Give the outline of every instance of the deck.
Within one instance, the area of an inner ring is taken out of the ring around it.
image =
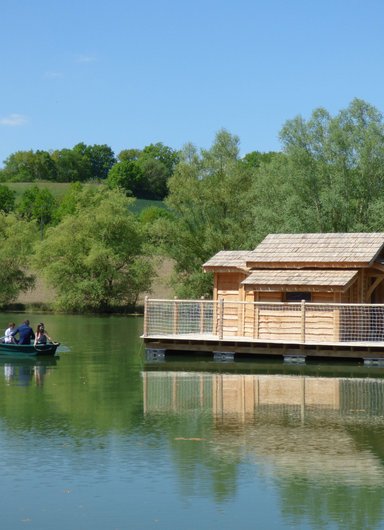
[[[353,359],[362,359],[368,362],[384,360],[384,305],[356,304],[271,303],[200,300],[162,300],[146,299],[145,306],[143,339],[147,350],[152,351],[202,352],[217,355],[223,354],[240,355],[277,355],[285,358],[326,357]]]

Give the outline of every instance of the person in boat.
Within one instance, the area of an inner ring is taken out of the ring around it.
[[[13,338],[17,334],[19,334],[19,337],[18,344],[30,344],[31,340],[35,338],[35,335],[32,328],[30,326],[29,320],[25,320],[24,322],[12,331],[11,335]]]
[[[48,335],[46,331],[43,323],[39,323],[37,326],[34,342],[35,346],[39,344],[47,344],[48,341],[54,343],[54,342],[49,335]]]
[[[15,343],[16,341],[14,337],[12,335],[13,330],[14,332],[15,327],[15,323],[13,322],[9,322],[8,327],[5,331],[4,336],[4,343]]]

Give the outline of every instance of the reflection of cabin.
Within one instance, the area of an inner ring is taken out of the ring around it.
[[[325,233],[321,234],[270,234],[252,251],[221,251],[204,264],[204,270],[214,272],[214,300],[224,300],[223,335],[241,335],[264,340],[280,338],[282,333],[296,341],[300,335],[301,317],[296,318],[286,304],[277,307],[247,304],[240,308],[237,302],[283,302],[310,303],[306,312],[306,339],[315,340],[320,335],[331,341],[349,340],[349,336],[343,331],[345,322],[351,322],[351,312],[336,306],[316,306],[311,304],[384,304],[384,233]],[[359,334],[364,339],[368,339],[372,329],[372,313],[365,313],[364,319],[357,313],[353,316],[355,320],[347,333],[356,333],[356,327],[364,328],[365,335]]]

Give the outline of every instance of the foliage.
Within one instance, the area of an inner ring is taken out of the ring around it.
[[[286,123],[281,132],[281,137],[287,157],[288,196],[291,203],[289,215],[291,219],[296,215],[300,218],[297,228],[301,231],[326,231],[344,232],[369,229],[369,206],[383,196],[384,188],[384,124],[382,115],[373,107],[361,100],[354,99],[347,109],[341,111],[334,118],[324,109],[316,109],[308,121],[298,117]]]
[[[0,305],[2,306],[15,300],[21,291],[26,291],[34,286],[34,277],[26,272],[27,271],[32,248],[37,236],[37,232],[35,224],[19,219],[12,213],[7,215],[2,212],[0,214],[0,240],[1,244],[0,263]]]
[[[143,254],[143,234],[138,221],[134,215],[127,210],[131,201],[117,190],[109,190],[101,186],[97,188],[85,186],[77,195],[77,204],[74,214],[64,216],[60,224],[48,230],[45,240],[39,244],[36,250],[35,266],[41,270],[58,293],[57,306],[61,309],[75,311],[89,310],[108,311],[115,305],[135,304],[140,293],[149,289],[153,273],[151,264]]]
[[[52,158],[56,164],[57,172],[57,182],[74,182],[78,181],[83,182],[92,178],[92,165],[90,160],[77,150],[73,149],[60,149],[62,150],[57,150],[52,153]]]
[[[222,129],[217,134],[211,149],[199,152],[191,145],[187,145],[181,156],[181,160],[169,182],[170,195],[166,201],[173,215],[172,220],[161,219],[154,229],[163,235],[163,243],[169,256],[175,260],[177,276],[177,291],[180,296],[196,297],[210,294],[212,287],[212,278],[202,272],[202,264],[219,250],[249,248],[253,243],[254,238],[253,221],[250,209],[245,206],[251,203],[252,174],[241,162],[239,156],[239,139]]]
[[[4,185],[0,185],[0,211],[7,213],[8,213],[14,210],[15,206],[15,201],[16,193],[8,187]]]
[[[5,166],[0,175],[2,181],[19,182],[31,182],[38,179],[45,180],[56,180],[56,167],[50,155],[47,151],[39,151],[34,152],[31,150],[29,151],[19,151],[9,156],[5,161]]]
[[[120,153],[118,157],[120,161],[111,168],[108,177],[108,183],[111,188],[120,187],[129,195],[145,199],[162,200],[167,194],[167,183],[175,168],[179,160],[179,156],[177,152],[161,143],[156,143],[145,147],[142,151],[135,149],[125,150]]]
[[[244,164],[245,164],[251,168],[259,168],[263,164],[268,164],[276,157],[281,153],[273,152],[266,152],[266,153],[258,151],[253,151],[248,153],[244,156],[242,160]]]
[[[25,191],[21,198],[19,205],[18,203],[17,211],[20,216],[26,220],[31,221],[33,220],[37,222],[40,227],[41,235],[43,235],[44,226],[52,222],[57,204],[56,200],[47,188],[41,188],[34,186]]]
[[[109,172],[107,181],[110,188],[119,188],[125,191],[128,196],[138,196],[142,195],[141,191],[143,186],[142,181],[142,174],[139,166],[138,166],[136,161],[130,160],[124,160],[114,165]]]
[[[111,148],[105,144],[99,145],[88,146],[83,143],[79,143],[72,149],[79,153],[88,160],[91,166],[92,178],[103,180],[107,178],[109,170],[111,169],[116,162],[115,156]]]

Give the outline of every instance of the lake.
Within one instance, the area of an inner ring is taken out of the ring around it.
[[[2,528],[9,530],[124,530],[157,529],[161,530],[314,529],[384,529],[384,369],[363,367],[356,364],[289,366],[280,361],[257,361],[215,362],[211,359],[167,358],[165,362],[146,362],[141,336],[143,320],[139,317],[110,316],[30,315],[33,328],[42,319],[50,336],[62,343],[59,359],[0,360],[0,435]],[[3,329],[11,319],[18,324],[26,317],[21,314],[2,314]]]

